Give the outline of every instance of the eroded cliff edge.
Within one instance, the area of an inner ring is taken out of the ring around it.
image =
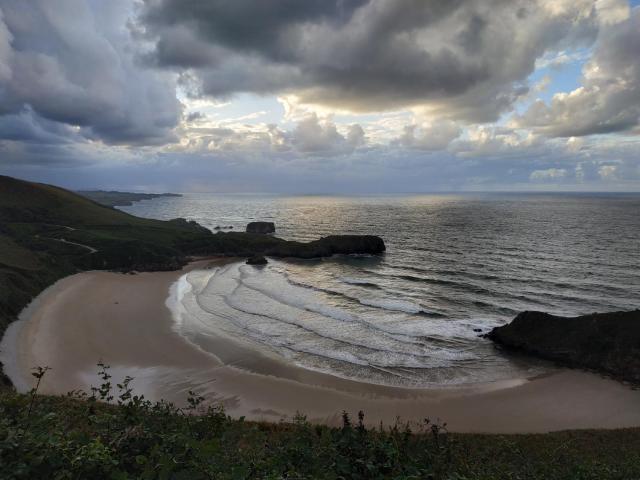
[[[526,311],[518,314],[511,323],[494,329],[485,336],[504,348],[536,356],[568,367],[594,370],[624,381],[640,384],[640,310],[597,313],[575,317],[563,317],[535,311]]]

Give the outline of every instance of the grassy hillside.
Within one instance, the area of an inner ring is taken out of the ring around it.
[[[161,223],[151,220],[139,219],[120,211],[106,207],[67,190],[54,186],[23,181],[5,176],[0,176],[0,220],[4,222],[36,222],[65,225],[69,224],[73,226],[98,224],[107,225],[135,224],[142,225],[151,225]]]
[[[166,269],[179,267],[184,261],[185,253],[180,249],[180,245],[212,234],[195,224],[184,221],[165,222],[138,218],[101,205],[61,188],[0,176],[0,334],[32,298],[57,279],[78,271],[95,268],[114,269]]]

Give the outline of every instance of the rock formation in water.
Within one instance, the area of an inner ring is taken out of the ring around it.
[[[255,221],[257,222],[251,222],[247,225],[246,230],[247,233],[267,234],[275,232],[275,224],[272,222]]]
[[[384,242],[380,237],[369,235],[332,235],[313,241],[306,243],[302,243],[290,241],[284,241],[280,239],[271,246],[267,247],[262,253],[270,256],[281,257],[313,258],[326,257],[337,254],[348,255],[354,254],[367,255],[378,255],[384,252],[386,248]]]
[[[371,255],[379,255],[385,251],[385,243],[380,237],[369,235],[335,235],[321,238],[317,240],[305,243],[285,240],[269,235],[234,232],[220,232],[216,234],[193,239],[188,239],[180,243],[180,248],[187,251],[192,255],[205,256],[211,256],[220,255],[225,256],[248,257],[259,255],[274,257],[317,258],[340,254],[348,255],[352,254]]]
[[[598,313],[576,317],[562,317],[540,312],[528,311],[518,314],[512,322],[504,326],[495,328],[485,336],[506,348],[519,351],[556,362],[564,366],[594,370],[610,375],[618,379],[640,384],[640,310],[624,312]]]
[[[255,255],[247,259],[246,264],[251,265],[265,265],[269,262],[267,260],[264,256],[259,255]]]

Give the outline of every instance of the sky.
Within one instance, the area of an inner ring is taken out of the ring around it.
[[[140,191],[320,193],[407,193],[449,191],[640,191],[640,0],[611,0],[0,0],[0,173],[76,189],[98,188]]]

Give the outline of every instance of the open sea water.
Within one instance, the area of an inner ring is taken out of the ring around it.
[[[534,376],[546,371],[546,365],[503,354],[479,334],[506,323],[523,310],[538,310],[560,315],[571,315],[640,308],[640,194],[516,194],[387,196],[365,197],[188,194],[139,202],[120,209],[144,217],[163,219],[185,217],[213,230],[217,225],[243,231],[246,224],[255,220],[274,221],[279,238],[307,241],[331,234],[374,234],[383,237],[388,251],[381,257],[337,257],[305,261],[272,259],[264,269],[237,262],[208,271],[195,271],[183,277],[178,286],[182,313],[177,329],[188,338],[211,334],[228,336],[310,369],[360,381],[413,388],[430,386],[461,385]]]

